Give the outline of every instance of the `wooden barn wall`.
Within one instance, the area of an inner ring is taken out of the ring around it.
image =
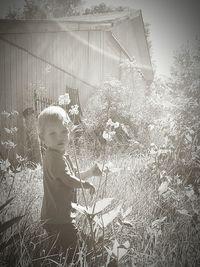
[[[151,65],[151,61],[148,49],[147,41],[145,37],[144,26],[142,22],[142,19],[135,18],[131,20],[127,20],[113,28],[112,31],[115,36],[126,50],[131,58],[134,58],[138,64],[138,67],[141,68],[147,80],[151,80],[153,78],[153,74]],[[146,42],[146,48],[144,45]]]
[[[18,45],[28,50],[38,56],[62,68],[73,75],[78,77],[80,80],[62,72],[42,61],[37,59],[25,52],[8,44],[1,42],[5,51],[4,55],[6,68],[9,68],[9,64],[12,65],[11,70],[5,73],[6,86],[5,90],[7,93],[5,110],[19,106],[23,110],[27,107],[33,106],[33,92],[36,87],[39,94],[55,99],[65,92],[66,86],[75,88],[79,88],[81,101],[84,105],[88,97],[95,89],[80,81],[81,80],[88,82],[97,88],[105,78],[109,76],[114,76],[119,77],[120,49],[111,36],[110,32],[92,31],[80,31],[78,32],[39,33],[25,34],[12,34],[4,36],[4,38],[14,42]],[[12,98],[16,92],[20,95],[17,102],[12,104]],[[12,85],[12,97],[8,95],[11,91],[7,89]],[[10,74],[13,78],[8,78]]]
[[[138,45],[137,43],[138,41],[135,35],[135,33],[132,21],[128,20],[126,21],[124,21],[123,24],[120,24],[116,26],[112,29],[113,34],[126,50],[128,54],[131,58],[135,58],[137,62],[141,62],[141,56],[138,49]]]
[[[72,76],[63,72],[20,49],[0,40],[0,91],[1,95],[0,102],[0,111],[6,111],[10,112],[14,110],[19,112],[18,116],[13,116],[8,119],[1,117],[1,140],[6,140],[8,137],[3,128],[18,126],[18,133],[16,137],[12,137],[13,141],[17,143],[16,149],[18,153],[23,155],[26,148],[24,146],[25,134],[23,124],[23,111],[27,108],[34,107],[34,100],[33,96],[35,88],[38,94],[56,101],[60,95],[66,92],[66,86],[79,89],[80,100],[83,107],[86,103],[89,96],[94,93],[96,89],[84,83],[83,80],[98,88],[103,81],[110,77],[120,78],[120,70],[119,66],[121,54],[120,49],[113,39],[110,32],[96,31],[77,31],[75,32],[60,32],[38,33],[14,34],[5,34],[4,38],[26,49],[32,53],[54,64],[72,74]],[[72,77],[73,75],[79,78]]]
[[[105,81],[106,80],[111,78],[115,78],[120,80],[120,64],[123,57],[123,53],[122,53],[121,49],[112,36],[111,32],[105,32],[104,43],[104,71],[103,76]]]
[[[23,53],[15,48],[12,47],[1,41],[0,42],[0,93],[1,91],[0,105],[1,119],[0,117],[1,129],[1,142],[11,141],[18,145],[14,148],[19,154],[23,154],[24,148],[23,142],[24,138],[24,131],[22,115],[23,92],[22,94],[23,87],[23,83],[21,82],[23,79],[22,67],[23,61]],[[1,152],[3,156],[8,156],[8,154],[12,154],[13,149],[11,149],[9,153],[5,148],[5,146],[1,144]],[[9,129],[17,126],[17,133],[15,134],[7,133],[5,128]],[[3,111],[9,112],[18,111],[19,115],[14,115],[7,116],[2,114]],[[15,35],[9,38],[15,41]]]

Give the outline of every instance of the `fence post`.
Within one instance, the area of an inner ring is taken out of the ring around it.
[[[28,160],[30,160],[37,163],[42,161],[41,160],[40,149],[38,137],[37,128],[37,120],[33,108],[26,108],[23,112],[24,122],[26,137],[26,144],[27,150],[26,155],[27,153]]]

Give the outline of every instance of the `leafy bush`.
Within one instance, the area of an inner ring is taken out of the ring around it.
[[[89,101],[87,107],[84,111],[83,116],[83,120],[85,127],[85,139],[88,140],[88,146],[93,144],[93,150],[95,148],[100,150],[105,143],[102,135],[109,117],[114,122],[119,122],[120,126],[116,131],[116,136],[110,144],[113,149],[129,150],[131,154],[135,150],[140,151],[147,150],[152,141],[160,145],[163,141],[164,137],[161,130],[163,119],[166,114],[172,114],[172,105],[170,102],[170,98],[169,87],[158,79],[155,79],[150,87],[148,87],[141,72],[138,67],[136,62],[125,61],[121,65],[121,70],[122,74],[121,81],[112,78],[104,82],[102,86]],[[152,128],[154,128],[155,134],[152,134]]]
[[[4,222],[0,222],[0,253],[10,245],[12,245],[12,243],[16,242],[17,239],[19,239],[19,234],[15,234],[15,236],[12,231],[10,235],[9,234],[9,239],[8,237],[6,241],[6,233],[8,229],[12,227],[12,226],[16,224],[21,220],[22,216],[18,216]],[[4,212],[3,211],[9,204],[13,199],[14,198],[9,198],[5,203],[0,206],[0,213]]]
[[[93,14],[106,13],[116,11],[122,11],[126,9],[126,8],[121,6],[117,7],[114,7],[108,6],[103,2],[98,5],[93,6],[89,8],[86,8],[83,14],[84,15]]]

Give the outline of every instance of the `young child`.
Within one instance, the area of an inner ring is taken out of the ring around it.
[[[75,247],[77,239],[77,231],[70,216],[71,212],[71,202],[74,202],[75,198],[75,188],[81,188],[81,184],[86,189],[90,189],[94,194],[95,189],[91,183],[84,180],[90,177],[101,175],[101,171],[96,164],[90,169],[80,174],[81,180],[76,176],[76,172],[68,155],[64,153],[69,141],[69,137],[68,124],[70,120],[65,110],[58,106],[50,106],[42,111],[39,116],[38,121],[39,137],[45,144],[47,148],[43,160],[43,179],[44,193],[41,214],[41,220],[43,221],[45,229],[49,235],[57,234],[57,246],[62,248],[65,252],[70,247]]]

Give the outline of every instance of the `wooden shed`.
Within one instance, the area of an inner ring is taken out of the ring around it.
[[[120,63],[125,59],[135,60],[143,73],[146,81],[151,82],[153,78],[153,74],[141,11],[137,10],[111,13],[79,16],[55,19],[51,20],[0,20],[0,87],[1,99],[0,110],[10,112],[15,110],[20,113],[17,120],[18,134],[17,141],[19,145],[19,153],[23,154],[24,150],[23,145],[24,134],[23,126],[23,112],[29,108],[35,109],[34,92],[45,98],[56,102],[58,96],[66,93],[66,88],[77,89],[82,110],[86,104],[88,99],[107,77],[114,77],[120,80],[121,74]],[[1,118],[1,129],[5,128],[5,124]],[[1,132],[1,138],[4,138],[2,131]]]

